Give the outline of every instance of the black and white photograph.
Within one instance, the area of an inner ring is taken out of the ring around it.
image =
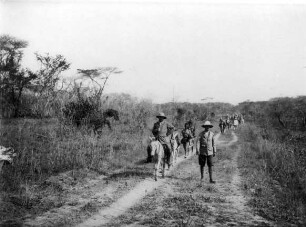
[[[306,227],[306,1],[299,0],[0,0],[0,227],[141,227],[221,227],[225,226],[288,227]]]

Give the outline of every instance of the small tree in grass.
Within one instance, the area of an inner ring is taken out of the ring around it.
[[[23,49],[27,47],[28,43],[27,42],[8,35],[2,35],[0,38],[0,75],[1,105],[2,113],[7,111],[12,108],[14,117],[18,117],[20,114],[20,109],[21,99],[24,89],[28,87],[35,78],[35,76],[27,73],[27,70],[21,67],[21,63],[23,55]]]
[[[103,68],[89,69],[77,69],[81,77],[81,79],[89,79],[97,86],[94,86],[93,91],[94,91],[91,97],[92,98],[94,99],[98,108],[100,107],[101,99],[104,90],[107,82],[112,74],[118,74],[123,72],[119,70],[115,67],[101,67]]]
[[[89,89],[84,89],[90,91],[88,95],[84,94],[84,90],[82,91],[82,81],[79,85],[75,83],[74,91],[76,94],[77,99],[70,102],[65,106],[64,111],[64,116],[70,120],[77,125],[80,125],[83,121],[90,122],[98,122],[102,116],[101,109],[102,109],[101,102],[103,92],[107,83],[109,79],[112,74],[118,74],[123,72],[114,67],[102,67],[104,68],[88,69],[78,69],[78,73],[80,76],[78,79],[84,80],[89,79],[95,85]]]
[[[70,65],[67,61],[62,55],[50,56],[49,54],[43,55],[36,53],[36,58],[40,65],[40,69],[35,72],[29,70],[28,72],[34,79],[31,83],[31,91],[34,92],[36,99],[37,99],[35,104],[32,108],[36,115],[41,116],[46,116],[51,115],[50,111],[54,108],[51,107],[54,106],[58,89],[57,87],[60,79],[59,77],[61,73],[69,69]]]

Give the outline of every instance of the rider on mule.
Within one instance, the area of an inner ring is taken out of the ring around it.
[[[171,132],[174,128],[174,126],[164,119],[168,119],[167,118],[164,113],[160,112],[159,115],[155,116],[159,119],[158,120],[154,125],[152,131],[152,132],[155,137],[163,146],[165,154],[165,159],[167,164],[169,169],[172,164],[171,161],[171,145],[169,135],[170,135],[169,132]]]

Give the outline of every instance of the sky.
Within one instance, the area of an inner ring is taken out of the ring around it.
[[[52,55],[61,54],[71,63],[71,69],[62,75],[66,78],[74,78],[77,74],[77,69],[88,69],[112,66],[117,67],[124,72],[110,77],[105,93],[124,92],[140,98],[148,98],[157,103],[173,101],[207,102],[207,97],[213,97],[208,101],[225,102],[235,104],[248,100],[256,101],[265,100],[275,97],[306,95],[306,5],[299,1],[262,1],[201,1],[114,1],[38,1],[7,1],[1,0],[0,5],[0,34],[7,34],[28,41],[29,45],[24,52],[23,66],[38,70],[39,65],[35,59],[35,52]]]

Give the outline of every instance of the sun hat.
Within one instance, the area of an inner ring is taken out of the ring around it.
[[[211,121],[205,121],[205,123],[201,126],[203,127],[207,127],[211,128],[214,126],[209,122]]]
[[[163,112],[161,112],[155,117],[159,118],[163,118],[166,119],[167,118]]]

